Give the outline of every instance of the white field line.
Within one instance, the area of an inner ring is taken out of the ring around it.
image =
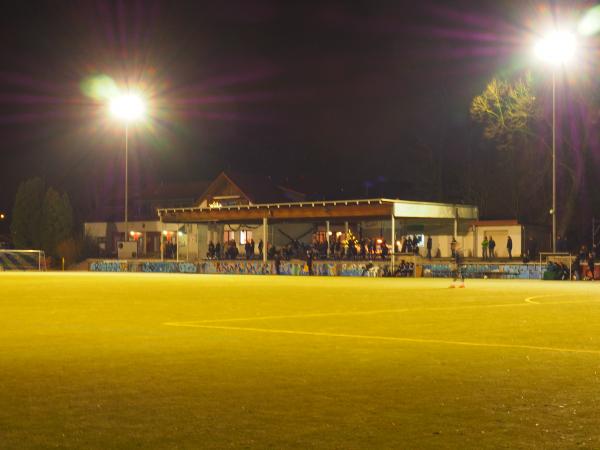
[[[357,311],[326,312],[303,314],[263,316],[246,317],[238,318],[212,319],[193,321],[167,322],[165,325],[191,324],[190,325],[203,324],[222,323],[267,320],[327,317],[368,315],[420,311],[439,311],[469,309],[475,309],[528,306],[533,305],[554,305],[565,304],[588,303],[595,302],[592,300],[576,300],[564,302],[547,302],[541,303],[532,300],[535,299],[551,297],[569,296],[573,294],[547,294],[528,297],[524,299],[525,303],[511,303],[455,306],[441,307],[389,309]]]
[[[436,344],[460,346],[492,348],[501,348],[556,352],[567,353],[600,355],[600,350],[588,349],[579,349],[556,347],[513,344],[491,343],[429,339],[367,335],[361,335],[319,332],[300,331],[276,329],[266,329],[246,327],[219,326],[209,325],[168,323],[167,325],[182,327],[188,327],[234,331],[266,333],[275,334],[302,335],[320,337],[347,338],[353,339],[372,340],[426,344]]]

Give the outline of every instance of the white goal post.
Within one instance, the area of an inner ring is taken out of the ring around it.
[[[0,250],[0,271],[7,271],[11,270],[20,271],[46,271],[46,260],[44,251],[40,250],[4,250]]]

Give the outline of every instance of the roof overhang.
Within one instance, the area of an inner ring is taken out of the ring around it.
[[[478,220],[478,208],[470,205],[463,205],[432,203],[405,201],[394,201],[394,216],[400,218],[418,218],[441,219],[463,219]]]
[[[359,219],[370,220],[394,217],[403,218],[446,219],[467,219],[476,220],[478,216],[478,210],[475,206],[382,199],[373,199],[327,201],[259,204],[213,207],[166,208],[158,208],[158,215],[163,222],[172,223],[226,222],[247,221],[260,221],[265,218],[278,221],[297,220]]]

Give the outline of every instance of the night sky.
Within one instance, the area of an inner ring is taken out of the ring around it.
[[[200,1],[4,1],[0,24],[0,211],[10,212],[19,181],[38,175],[57,188],[68,192],[81,217],[89,210],[89,200],[100,195],[117,198],[123,183],[123,126],[107,117],[105,104],[83,94],[82,83],[88,78],[105,74],[120,84],[138,88],[150,97],[150,121],[130,133],[130,177],[132,189],[163,181],[211,179],[224,169],[288,178],[326,180],[331,187],[347,181],[366,184],[373,179],[417,183],[430,177],[421,149],[442,146],[448,167],[459,166],[479,132],[469,117],[469,103],[493,76],[523,70],[527,41],[535,21],[558,9],[557,5],[526,1],[366,1],[362,2]],[[583,11],[591,2],[568,2]]]

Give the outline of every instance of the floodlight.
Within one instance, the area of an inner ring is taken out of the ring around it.
[[[134,93],[129,93],[120,95],[114,97],[110,102],[109,108],[112,115],[117,118],[126,122],[133,122],[141,119],[145,114],[145,104],[142,98],[138,95]]]
[[[554,31],[537,41],[534,48],[536,56],[542,60],[553,65],[558,65],[565,64],[572,60],[575,55],[577,46],[577,42],[575,34],[567,31]]]

